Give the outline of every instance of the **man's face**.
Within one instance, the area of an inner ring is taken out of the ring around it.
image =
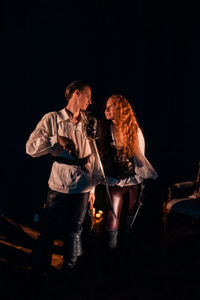
[[[92,104],[91,97],[91,89],[89,87],[85,87],[83,91],[82,89],[79,93],[79,96],[78,101],[80,109],[81,110],[85,111],[90,103],[91,104]]]

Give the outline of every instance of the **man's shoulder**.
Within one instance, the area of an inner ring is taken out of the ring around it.
[[[58,111],[52,111],[45,114],[42,118],[42,120],[57,119],[58,117],[58,120],[61,120],[69,118],[64,108]]]
[[[56,116],[58,112],[56,111],[52,111],[54,112],[49,112],[45,114],[42,118],[42,120],[43,120],[55,117]]]

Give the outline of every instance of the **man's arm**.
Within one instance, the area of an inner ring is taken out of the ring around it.
[[[88,200],[90,204],[90,209],[93,209],[93,207],[95,200],[95,192],[91,192],[90,190],[89,200]]]
[[[56,119],[56,112],[52,112],[46,114],[37,125],[35,129],[31,134],[26,144],[26,153],[33,157],[39,157],[47,154],[51,154],[52,156],[63,157],[69,159],[74,159],[72,155],[67,151],[65,150],[61,144],[59,144],[57,133],[57,130],[54,128],[57,128]]]
[[[26,153],[32,156],[33,157],[38,157],[49,153],[50,149],[52,149],[57,142],[57,137],[53,136],[52,127],[52,114],[50,113],[45,115],[37,125],[35,129],[31,134],[26,144]]]

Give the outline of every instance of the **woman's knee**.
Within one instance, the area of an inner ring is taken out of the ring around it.
[[[116,219],[111,211],[109,211],[106,216],[105,221],[105,227],[109,230],[113,230],[119,227],[119,216],[116,217]]]

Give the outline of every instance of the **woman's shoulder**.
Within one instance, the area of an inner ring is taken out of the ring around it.
[[[143,137],[144,139],[144,135],[142,130],[138,125],[137,132],[138,137]]]
[[[144,156],[145,153],[145,141],[143,133],[140,127],[138,127],[137,133],[139,144],[140,150]]]

